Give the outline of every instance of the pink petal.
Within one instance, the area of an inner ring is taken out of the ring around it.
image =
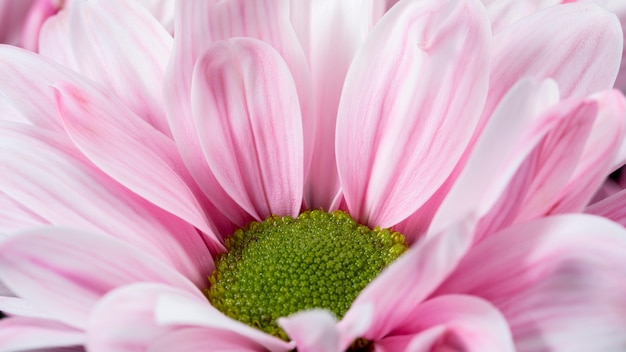
[[[593,204],[586,208],[585,213],[592,214],[604,217],[616,222],[626,227],[626,189],[622,189],[622,190],[604,199]]]
[[[7,286],[20,297],[24,298],[35,308],[71,326],[84,329],[91,310],[99,299],[112,289],[129,283],[147,281],[166,283],[203,297],[199,290],[189,281],[177,272],[150,256],[122,242],[96,234],[59,228],[45,228],[21,233],[0,243],[0,277]],[[42,290],[42,286],[50,289]]]
[[[487,118],[503,96],[515,82],[524,77],[531,76],[538,79],[551,78],[557,81],[562,97],[583,97],[595,92],[611,88],[619,68],[622,48],[622,36],[621,27],[615,16],[591,2],[581,2],[551,7],[533,14],[509,26],[494,37],[494,47],[492,57],[491,82],[489,95],[482,118]]]
[[[24,299],[17,297],[0,297],[0,311],[7,315],[14,316],[37,318],[50,319],[51,317],[40,310],[35,308]]]
[[[200,140],[206,159],[218,182],[233,199],[258,220],[274,214],[297,216],[302,205],[303,171],[302,125],[295,86],[288,69],[278,54],[268,45],[258,40],[239,38],[217,43],[198,59],[192,84],[192,106],[197,128],[203,136]]]
[[[0,129],[0,160],[2,179],[0,191],[33,214],[51,224],[94,231],[115,237],[140,248],[180,271],[199,286],[207,285],[206,275],[214,268],[211,254],[197,230],[185,222],[145,201],[97,170],[62,139],[57,138],[50,134],[27,126],[7,125]]]
[[[247,346],[253,343],[263,346],[267,349],[273,351],[285,351],[293,349],[296,345],[284,341],[226,316],[213,307],[204,299],[191,298],[189,295],[169,294],[161,297],[157,305],[156,312],[156,319],[158,324],[163,325],[185,326],[192,327],[201,327],[208,328],[207,331],[222,331],[229,336],[238,335],[239,340],[243,346]]]
[[[340,334],[336,326],[337,322],[334,316],[330,312],[323,310],[310,310],[296,313],[286,318],[279,318],[278,323],[288,335],[296,344],[298,352],[334,352],[340,350]]]
[[[5,351],[18,351],[42,349],[50,350],[54,347],[82,345],[85,339],[84,333],[75,329],[55,321],[35,318],[15,317],[0,320],[0,350]]]
[[[58,12],[61,5],[60,2],[52,0],[38,0],[32,5],[26,18],[23,24],[20,46],[29,50],[34,51],[38,51],[39,34],[42,26],[46,21],[49,18]]]
[[[267,349],[249,340],[242,339],[240,335],[230,332],[217,329],[199,328],[191,328],[187,327],[169,333],[155,340],[147,350],[147,352],[169,352],[173,351],[182,352],[213,351],[238,351],[242,352],[247,351],[265,352]],[[285,349],[275,349],[274,351],[280,351]]]
[[[64,83],[57,85],[56,92],[58,108],[68,134],[78,148],[100,169],[123,185],[152,203],[187,221],[210,237],[217,248],[223,248],[205,216],[204,211],[192,190],[196,188],[177,152],[176,147],[172,141],[139,118],[113,97],[87,86],[82,87]]]
[[[502,100],[482,134],[462,172],[458,177],[430,224],[429,233],[437,233],[456,220],[468,213],[474,211],[480,216],[487,214],[501,196],[520,165],[533,147],[557,121],[552,115],[543,112],[558,100],[558,90],[553,81],[538,82],[529,79],[518,82]]]
[[[472,239],[470,232],[475,220],[473,217],[468,217],[465,221],[455,224],[445,231],[428,240],[416,243],[402,256],[386,269],[360,293],[340,323],[340,329],[347,332],[342,338],[343,347],[347,347],[356,337],[364,337],[370,340],[378,340],[400,326],[413,312],[420,303],[440,284],[455,267],[457,263],[467,251]],[[365,317],[364,312],[374,309],[370,324],[364,328],[362,334],[355,336],[349,336],[348,326],[355,332],[354,326]]]
[[[451,350],[474,351],[478,352],[491,351],[496,352],[515,351],[511,334],[506,321],[500,312],[488,302],[474,297],[461,295],[447,295],[434,298],[423,303],[414,311],[413,318],[409,320],[394,333],[398,336],[412,335],[412,339],[401,349],[397,342],[391,339],[395,346],[396,350],[417,351]],[[385,346],[386,342],[384,338],[375,344]]]
[[[620,350],[626,343],[626,336],[622,333],[626,327],[626,319],[623,313],[626,308],[625,291],[626,287],[621,279],[626,271],[626,231],[620,226],[601,218],[585,215],[563,215],[522,223],[489,237],[473,248],[458,266],[456,270],[438,290],[436,294],[459,293],[471,294],[488,300],[498,308],[506,318],[512,330],[517,350],[522,351],[553,350],[558,351],[603,351]]]
[[[471,1],[431,1],[398,2],[377,24],[355,58],[346,79],[338,116],[336,149],[339,175],[348,207],[360,222],[383,227],[393,226],[417,210],[441,185],[460,157],[473,131],[486,93],[489,43],[489,29],[485,13],[479,5]]]
[[[58,59],[61,64],[67,62],[66,53],[70,51],[74,58],[70,63],[75,64],[81,74],[93,79],[110,89],[117,96],[134,112],[167,136],[171,136],[164,110],[162,92],[165,69],[169,59],[172,43],[172,37],[154,17],[136,1],[110,0],[99,1],[74,1],[67,10],[67,14],[54,21],[69,21],[66,25],[56,25],[57,30],[42,36],[42,55]],[[44,42],[49,39],[54,44],[62,43],[60,49]],[[60,28],[66,26],[67,30]]]
[[[49,224],[46,220],[5,194],[0,192],[0,227],[3,233],[11,233],[33,227]],[[1,234],[0,238],[4,236]]]
[[[34,0],[24,0],[20,1],[8,0],[0,0],[0,43],[4,44],[17,45],[19,44],[24,22],[30,9],[34,2]]]
[[[598,105],[598,115],[589,137],[586,142],[581,158],[569,182],[559,195],[559,200],[550,210],[551,214],[578,212],[582,211],[605,180],[607,175],[615,169],[622,153],[626,123],[624,119],[626,115],[626,100],[620,91],[608,91],[592,96],[589,100]]]
[[[311,71],[315,106],[314,131],[305,131],[308,133],[315,132],[310,172],[306,175],[305,202],[308,208],[314,209],[318,208],[329,209],[340,188],[336,165],[334,141],[338,105],[346,74],[354,55],[372,27],[375,19],[379,17],[383,9],[380,3],[375,5],[373,1],[352,0],[328,1],[301,1],[291,2],[291,21],[305,53]]]
[[[92,311],[89,319],[88,328],[87,348],[91,351],[145,351],[152,343],[157,338],[171,330],[171,327],[159,326],[156,322],[154,314],[158,299],[161,295],[169,293],[188,294],[188,293],[167,285],[152,283],[137,283],[121,287],[111,291],[99,301]]]

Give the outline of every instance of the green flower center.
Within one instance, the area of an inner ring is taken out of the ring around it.
[[[337,211],[330,213],[319,210],[302,212],[297,218],[272,216],[261,222],[252,222],[246,228],[237,230],[226,242],[228,252],[217,257],[215,270],[209,278],[210,286],[205,292],[212,305],[228,316],[276,336],[287,339],[286,333],[276,324],[277,318],[288,316],[299,311],[315,308],[327,309],[341,319],[358,294],[388,265],[402,254],[407,248],[403,234],[385,229],[371,229],[357,223],[345,212]]]

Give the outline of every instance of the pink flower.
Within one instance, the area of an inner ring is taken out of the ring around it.
[[[0,301],[0,309],[12,316],[0,322],[0,351],[79,346],[96,351],[157,350],[264,350],[333,351],[346,349],[356,338],[366,338],[378,351],[456,349],[472,351],[617,350],[624,345],[624,287],[619,279],[626,268],[626,238],[623,227],[591,215],[557,215],[582,211],[609,172],[623,163],[624,114],[626,103],[621,93],[611,90],[620,63],[621,32],[616,17],[592,4],[563,5],[531,16],[492,36],[487,14],[478,0],[440,1],[401,1],[382,17],[382,7],[362,2],[235,1],[178,3],[174,39],[144,8],[122,1],[95,1],[74,6],[41,37],[41,56],[10,46],[0,48],[0,104],[4,119],[0,127],[0,218],[6,238],[0,244],[0,278],[8,291]],[[273,215],[295,215],[308,208],[344,209],[362,224],[402,229],[412,247],[365,288],[338,322],[326,309],[299,311],[278,321],[291,340],[285,341],[232,319],[215,309],[202,294],[227,236],[250,221]]]

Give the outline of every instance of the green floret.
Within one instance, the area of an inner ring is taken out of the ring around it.
[[[209,278],[210,286],[205,292],[212,305],[229,316],[273,335],[287,339],[285,334],[276,323],[276,318],[288,316],[299,311],[315,308],[322,308],[333,312],[339,320],[346,312],[359,293],[388,265],[407,249],[403,234],[389,230],[376,228],[372,230],[365,226],[357,224],[349,215],[341,211],[329,213],[319,210],[302,212],[297,218],[272,216],[261,222],[250,223],[245,229],[238,229],[226,242],[227,252],[216,259],[216,269]]]

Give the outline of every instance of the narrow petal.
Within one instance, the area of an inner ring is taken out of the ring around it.
[[[373,0],[346,0],[342,1],[324,0],[322,1],[301,1],[291,2],[291,21],[307,58],[312,77],[313,90],[315,105],[315,134],[310,171],[306,176],[305,195],[305,202],[308,208],[314,209],[318,208],[329,209],[340,188],[336,165],[334,142],[338,106],[346,74],[350,64],[357,50],[373,26],[374,20],[380,17],[383,8]]]
[[[192,85],[192,106],[197,127],[202,137],[200,141],[208,164],[222,187],[239,204],[258,220],[274,214],[297,216],[302,205],[303,167],[302,123],[295,86],[288,69],[278,54],[269,46],[257,40],[241,38],[216,43],[198,60]]]
[[[5,351],[18,351],[42,349],[49,350],[55,347],[81,345],[84,343],[85,337],[83,332],[55,321],[35,318],[19,317],[11,317],[0,320],[0,350]]]
[[[558,90],[554,82],[549,80],[539,82],[530,79],[519,81],[502,100],[477,143],[462,172],[458,177],[430,224],[429,233],[438,233],[450,223],[474,210],[480,216],[485,215],[495,204],[521,164],[530,151],[556,122],[551,115],[544,114],[545,110],[558,101]]]
[[[471,215],[464,221],[453,225],[447,230],[430,239],[419,242],[386,269],[360,293],[340,323],[340,329],[347,332],[346,327],[350,326],[354,330],[354,325],[363,318],[363,312],[373,308],[372,318],[369,325],[364,328],[361,336],[342,336],[342,347],[347,347],[355,338],[362,337],[372,340],[378,340],[400,326],[412,313],[416,308],[447,276],[455,267],[468,249],[471,242],[472,236],[470,232],[475,220]]]
[[[215,351],[264,352],[268,350],[261,345],[256,344],[252,341],[240,338],[242,337],[235,333],[218,329],[186,327],[169,333],[158,338],[154,341],[146,351],[149,352],[169,352],[173,351],[182,352]],[[270,351],[287,351],[284,349],[274,349]]]
[[[342,187],[349,210],[361,222],[386,227],[395,225],[417,210],[438,188],[455,165],[468,142],[477,120],[486,94],[489,44],[489,26],[484,10],[477,2],[463,0],[455,1],[400,1],[379,21],[353,61],[347,76],[339,109],[336,144],[338,169]]]
[[[188,297],[190,295],[170,294],[161,297],[157,305],[156,315],[157,323],[163,325],[187,326],[192,327],[204,327],[213,330],[220,330],[228,334],[234,334],[239,335],[239,340],[244,346],[253,343],[259,344],[272,351],[285,351],[293,349],[296,345],[284,341],[226,316],[206,302],[205,298],[200,299]]]
[[[323,310],[311,310],[297,313],[285,318],[278,319],[278,323],[292,340],[296,344],[298,352],[334,352],[340,350],[340,333],[337,327],[337,323],[336,319],[330,312]]]
[[[114,97],[87,86],[80,87],[64,83],[58,83],[55,90],[59,112],[62,117],[66,131],[76,146],[96,165],[111,177],[152,203],[187,221],[212,238],[216,246],[220,247],[219,241],[204,214],[203,208],[192,191],[195,186],[176,150],[174,143],[130,111]]]
[[[206,286],[206,275],[213,269],[213,260],[201,234],[189,224],[147,202],[99,171],[62,138],[38,129],[20,125],[1,125],[0,130],[0,191],[15,201],[20,206],[51,224],[94,231],[112,236],[138,247],[178,270],[201,287]]]
[[[87,323],[90,311],[98,300],[110,290],[128,283],[147,281],[166,283],[203,297],[199,290],[189,281],[177,272],[150,256],[119,241],[99,235],[78,231],[59,228],[44,228],[24,232],[3,241],[0,245],[0,277],[7,286],[20,297],[24,298],[34,307],[67,324],[79,328],[84,328]],[[50,289],[41,290],[42,286]]]
[[[556,350],[561,351],[620,351],[626,344],[626,338],[622,332],[626,327],[626,320],[623,313],[626,308],[625,287],[621,279],[626,271],[626,231],[623,227],[598,217],[577,214],[550,217],[515,225],[486,239],[473,248],[435,294],[462,293],[484,298],[500,309],[510,325],[518,351]],[[506,255],[494,255],[494,253],[506,253]]]
[[[490,351],[494,352],[515,351],[512,336],[506,321],[500,312],[489,303],[481,299],[470,296],[458,295],[447,295],[434,298],[423,303],[414,311],[412,317],[392,335],[400,336],[413,335],[411,340],[404,340],[407,345],[400,349],[396,341],[391,340],[397,350],[416,351],[448,350],[476,351],[474,352]],[[385,338],[375,344],[385,346]]]
[[[67,51],[71,52],[75,58],[69,62],[75,65],[79,72],[109,88],[134,112],[167,136],[171,136],[163,105],[162,92],[165,69],[170,56],[172,44],[172,37],[154,17],[136,1],[106,0],[73,1],[62,18],[55,18],[57,30],[42,36],[42,55],[58,59],[60,63],[65,64]],[[62,44],[59,48],[44,41],[49,39],[53,43]],[[66,27],[67,31],[59,30],[59,26]],[[68,23],[64,25],[57,23],[64,20]]]
[[[624,189],[604,199],[593,204],[586,208],[585,213],[592,214],[604,217],[616,222],[626,227],[626,189]]]
[[[153,283],[135,283],[112,290],[97,303],[90,316],[87,330],[88,334],[86,346],[91,351],[117,351],[121,352],[128,351],[145,351],[152,343],[158,337],[169,332],[173,328],[157,325],[155,318],[155,307],[160,296],[167,293],[188,294],[184,291],[171,286]]]
[[[3,233],[7,234],[26,229],[31,227],[35,227],[49,224],[49,222],[30,210],[7,195],[0,192],[0,227]],[[0,234],[0,238],[4,237]]]

